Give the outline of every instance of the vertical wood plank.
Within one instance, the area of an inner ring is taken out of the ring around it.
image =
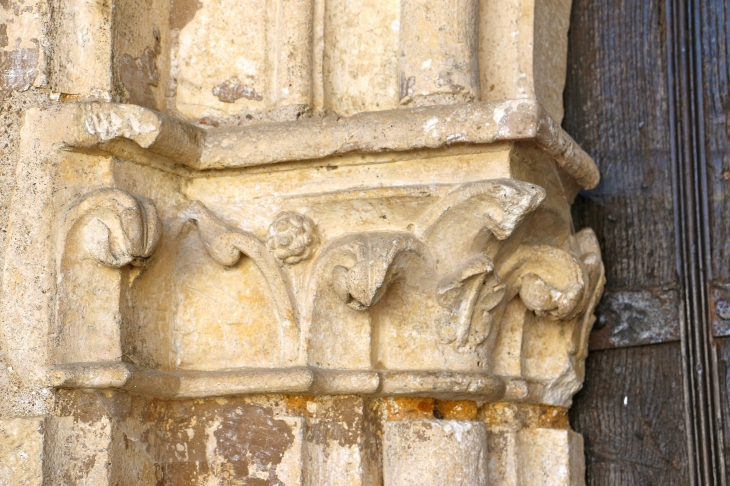
[[[671,187],[667,75],[663,2],[656,0],[574,0],[569,38],[568,74],[565,95],[565,128],[597,162],[602,175],[602,182],[597,188],[580,196],[574,205],[575,228],[590,227],[596,231],[604,255],[608,290],[623,289],[677,287]]]
[[[595,230],[602,247],[607,276],[607,297],[599,311],[598,328],[634,326],[638,331],[674,326],[673,337],[678,338],[679,319],[675,312],[656,312],[656,308],[680,309],[671,174],[672,169],[667,64],[667,35],[663,0],[574,0],[570,33],[564,128],[594,157],[602,174],[602,183],[594,190],[580,195],[573,208],[576,229],[588,226]],[[586,437],[587,485],[689,485],[689,473],[680,343],[665,344],[595,351],[588,357],[586,387],[577,397],[570,416],[575,429]]]
[[[727,114],[730,109],[730,59],[727,54],[730,43],[730,19],[727,2],[723,0],[706,0],[702,5],[702,45],[703,57],[702,61],[706,144],[708,163],[708,181],[711,192],[712,264],[714,283],[724,286],[730,285],[730,119]]]
[[[719,375],[721,388],[721,412],[723,417],[730,417],[730,338],[722,338],[717,340],[716,345],[718,360]],[[726,470],[730,470],[730,446],[727,440],[725,440],[723,451],[726,466]],[[725,438],[730,437],[730,420],[724,419],[722,425]]]
[[[584,436],[586,454],[587,486],[642,486],[657,485],[668,486],[689,484],[682,390],[680,343],[669,343],[657,345],[597,351],[589,356],[585,387],[576,397],[571,416],[572,426]]]
[[[701,3],[701,45],[702,57],[701,64],[704,117],[705,149],[707,160],[707,176],[709,191],[710,244],[711,248],[710,277],[711,281],[710,308],[714,336],[730,336],[730,115],[730,55],[730,15],[728,2],[724,0],[708,0]],[[723,434],[722,454],[726,472],[730,470],[730,448],[728,443],[730,435],[730,357],[730,338],[721,338],[714,341],[717,358],[720,406],[718,413],[722,423],[718,424]]]

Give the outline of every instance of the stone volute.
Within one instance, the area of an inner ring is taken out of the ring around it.
[[[0,418],[0,484],[189,485],[584,485],[583,440],[568,425],[567,411],[583,380],[588,337],[604,281],[600,249],[591,229],[574,232],[569,207],[579,190],[598,184],[596,164],[560,127],[570,0],[313,0],[83,1],[38,10],[46,76],[32,88],[47,96],[25,112],[17,146],[15,178],[5,241],[0,316],[2,344],[19,396],[44,396],[30,411]]]

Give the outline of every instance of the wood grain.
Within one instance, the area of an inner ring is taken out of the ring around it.
[[[664,0],[574,0],[570,32],[564,127],[596,161],[603,178],[599,187],[578,197],[573,210],[576,229],[592,227],[599,238],[606,267],[608,295],[673,295],[666,309],[679,309],[680,283],[678,279],[671,176],[672,169],[667,61]],[[690,482],[682,375],[681,344],[674,343],[593,351],[588,359],[585,389],[577,396],[570,416],[574,427],[586,440],[587,486],[685,485]],[[631,305],[609,310],[610,297],[599,310],[598,327],[609,336],[629,325],[640,329],[672,326],[678,329],[678,314],[657,312],[649,298],[631,300]],[[635,346],[642,343],[623,340],[620,346]],[[678,340],[678,331],[667,335]]]
[[[604,254],[608,289],[673,288],[677,286],[671,189],[667,75],[663,3],[656,0],[574,0],[569,41],[568,73],[565,94],[565,128],[596,161],[603,177],[598,188],[580,195],[574,206],[575,228],[592,227],[596,232]]]
[[[680,343],[669,343],[642,347],[624,348],[592,352],[588,359],[586,386],[576,397],[571,413],[571,421],[575,430],[583,434],[585,441],[587,475],[586,486],[641,486],[657,485],[667,486],[688,484],[687,448],[682,391]]]
[[[704,111],[705,145],[708,163],[708,184],[710,191],[710,207],[712,255],[712,272],[715,285],[727,288],[730,283],[730,119],[727,114],[730,109],[730,59],[727,52],[730,47],[730,19],[728,2],[723,0],[705,0],[701,9],[702,21],[702,64]]]
[[[721,389],[721,413],[724,418],[722,425],[723,432],[725,439],[724,443],[723,454],[725,459],[726,469],[730,471],[730,446],[728,439],[730,436],[730,420],[726,420],[730,415],[730,338],[724,338],[716,340],[716,350],[717,350],[719,374]]]

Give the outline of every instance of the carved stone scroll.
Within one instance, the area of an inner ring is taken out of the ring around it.
[[[101,189],[82,196],[71,205],[59,230],[58,293],[55,327],[49,338],[53,349],[55,363],[112,362],[121,360],[121,317],[119,309],[121,277],[120,268],[129,265],[139,266],[152,255],[161,237],[161,227],[153,202],[146,198],[136,197],[117,189]]]
[[[196,223],[202,240],[211,257],[222,266],[233,266],[244,256],[251,259],[262,272],[271,292],[277,314],[282,344],[281,363],[291,365],[299,363],[299,313],[289,287],[286,282],[286,276],[277,263],[265,242],[253,234],[232,228],[216,218],[205,206],[199,203],[193,203],[187,213],[187,218]],[[293,263],[295,258],[300,258],[305,249],[300,249],[296,254],[289,250],[283,259]],[[281,223],[281,219],[273,224]]]

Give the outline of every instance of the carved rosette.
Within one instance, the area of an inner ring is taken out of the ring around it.
[[[287,211],[278,215],[269,227],[266,243],[268,247],[274,254],[279,261],[289,264],[295,264],[307,259],[312,255],[314,245],[318,242],[313,221],[309,217],[292,212]]]

